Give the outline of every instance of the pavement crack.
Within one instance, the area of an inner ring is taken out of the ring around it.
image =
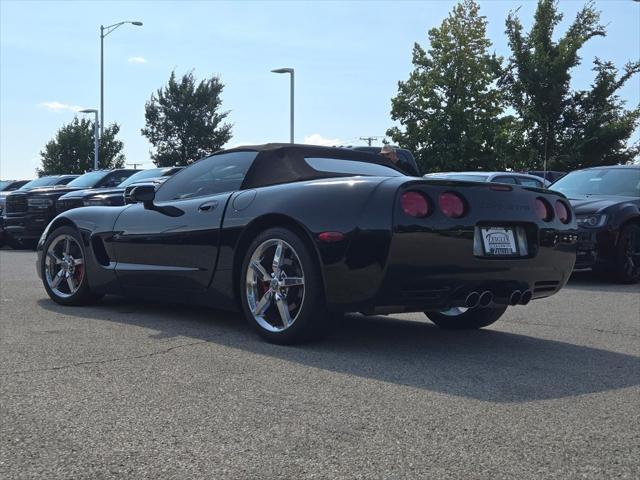
[[[63,370],[90,365],[96,365],[112,363],[122,361],[133,360],[152,357],[166,354],[174,350],[197,345],[208,343],[209,340],[201,340],[201,341],[186,343],[155,351],[144,354],[138,355],[106,359],[78,362],[69,364],[46,368],[22,370],[0,374],[1,377],[40,372],[47,372]]]

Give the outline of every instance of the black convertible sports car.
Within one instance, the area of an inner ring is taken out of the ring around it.
[[[104,294],[122,294],[242,309],[249,322],[270,342],[289,343],[311,338],[326,328],[333,312],[359,311],[367,314],[421,311],[443,328],[479,328],[495,322],[509,307],[558,293],[569,277],[575,263],[576,226],[570,205],[562,194],[530,187],[406,177],[380,156],[346,149],[283,144],[271,144],[223,151],[204,159],[175,174],[157,189],[151,185],[135,187],[131,196],[137,203],[121,207],[86,207],[62,213],[49,224],[39,242],[37,268],[49,297],[63,305],[76,305],[92,301]]]
[[[579,236],[576,269],[584,269],[591,268],[599,272],[609,274],[620,281],[628,283],[640,281],[640,165],[591,168],[572,172],[554,183],[550,188],[561,192],[567,196],[576,213]]]

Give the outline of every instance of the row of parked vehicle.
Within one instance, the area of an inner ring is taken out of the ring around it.
[[[143,170],[129,169],[97,170],[80,175],[62,175],[44,176],[31,181],[3,181],[0,185],[0,242],[15,248],[33,248],[50,221],[60,213],[71,209],[86,206],[120,206],[130,202],[129,194],[134,187],[145,184],[158,185],[184,167],[168,167]]]
[[[562,172],[531,172],[527,174],[516,172],[443,172],[424,175],[424,179],[499,183],[534,188],[546,188],[558,191],[566,195],[573,208],[579,232],[576,269],[593,268],[627,282],[640,281],[640,165],[600,167],[576,171],[566,175]],[[169,167],[144,170],[124,169],[94,171],[81,175],[62,175],[42,177],[31,181],[0,181],[0,244],[5,243],[15,248],[33,247],[49,222],[61,212],[84,206],[119,206],[131,202],[130,193],[134,187],[150,183],[156,188],[183,167]],[[409,151],[401,150],[402,154],[407,155],[407,162],[414,161]],[[374,147],[359,147],[369,149],[365,153],[374,153]]]

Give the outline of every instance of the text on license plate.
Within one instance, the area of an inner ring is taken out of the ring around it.
[[[508,256],[517,255],[518,253],[514,229],[510,227],[481,227],[481,233],[485,254],[493,256]]]

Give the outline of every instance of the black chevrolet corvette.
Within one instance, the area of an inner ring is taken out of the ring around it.
[[[156,190],[152,185],[136,187],[131,193],[136,204],[119,207],[87,207],[62,213],[50,223],[39,241],[37,268],[49,297],[63,305],[77,305],[93,301],[108,293],[242,309],[249,322],[270,342],[290,343],[308,339],[326,329],[334,312],[358,311],[368,314],[424,311],[433,322],[446,329],[479,328],[495,322],[508,307],[555,294],[564,286],[573,268],[576,254],[576,225],[570,205],[562,194],[530,187],[406,177],[380,156],[345,149],[283,144],[271,144],[223,151],[199,161],[171,177]]]
[[[585,269],[590,268],[613,277],[622,282],[631,283],[640,281],[640,165],[612,166],[591,168],[572,172],[555,183],[550,188],[561,192],[567,196],[575,211],[579,235],[576,269]]]

